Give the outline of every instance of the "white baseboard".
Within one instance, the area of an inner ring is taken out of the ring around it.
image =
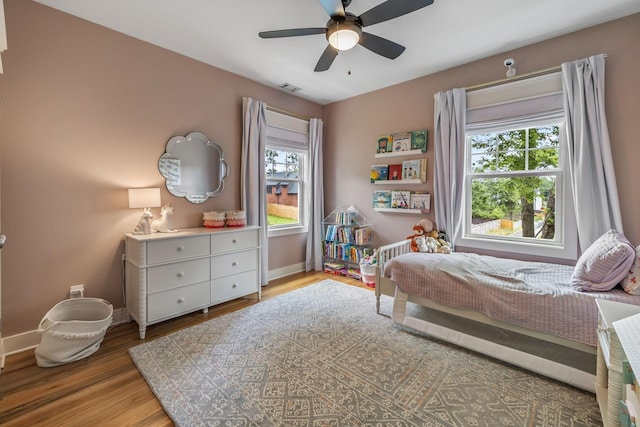
[[[37,330],[33,330],[0,339],[0,357],[1,367],[4,367],[4,358],[10,355],[33,349],[40,343],[41,337]],[[297,273],[305,271],[305,262],[296,264],[273,270],[268,271],[268,280],[273,280]],[[125,308],[119,308],[113,310],[113,321],[111,327],[120,324],[130,322],[131,318]]]
[[[296,264],[277,269],[268,271],[268,279],[269,281],[273,280],[300,272],[304,272],[306,268],[304,262],[302,263]]]
[[[25,332],[0,339],[0,358],[2,361],[2,368],[4,368],[4,361],[5,357],[14,354],[33,349],[38,346],[41,340],[41,334],[36,330]],[[113,319],[111,327],[130,321],[130,317],[124,308],[120,308],[113,311]]]

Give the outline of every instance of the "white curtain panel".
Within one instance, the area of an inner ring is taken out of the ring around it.
[[[261,283],[264,287],[268,282],[268,230],[266,200],[266,186],[264,158],[267,125],[266,120],[266,103],[248,98],[242,98],[243,116],[242,150],[241,159],[241,209],[245,211],[248,225],[262,225],[261,243],[262,247],[261,270]]]
[[[309,124],[309,164],[304,170],[308,174],[305,178],[305,183],[308,183],[310,188],[306,188],[305,195],[308,199],[305,205],[309,207],[308,218],[308,230],[306,252],[306,271],[323,271],[322,258],[322,244],[323,236],[322,223],[324,218],[323,179],[323,121],[316,118],[311,118]]]
[[[434,173],[434,203],[436,224],[440,230],[446,232],[452,244],[460,237],[463,217],[462,212],[462,199],[464,179],[465,131],[466,96],[464,88],[457,88],[448,91],[435,94],[434,119],[434,142],[435,150]]]
[[[8,48],[7,42],[6,27],[4,9],[3,0],[0,0],[0,53],[4,51]],[[3,71],[2,61],[0,55],[0,75]]]
[[[612,228],[622,233],[622,221],[605,111],[605,58],[603,54],[562,64],[564,103],[566,118],[565,141],[568,145],[571,181],[577,223],[579,243],[582,251],[586,250],[601,235]]]

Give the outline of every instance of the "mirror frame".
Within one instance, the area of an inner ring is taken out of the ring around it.
[[[216,143],[211,141],[203,134],[199,132],[192,132],[185,136],[174,136],[167,142],[165,152],[159,159],[158,168],[161,174],[165,178],[167,189],[172,195],[185,198],[190,202],[196,204],[203,203],[210,197],[215,197],[221,194],[224,188],[224,181],[228,175],[228,165],[224,157],[224,150]],[[211,186],[204,186],[206,182],[210,182]]]

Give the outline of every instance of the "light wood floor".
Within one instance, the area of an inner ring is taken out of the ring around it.
[[[0,426],[11,426],[170,426],[174,425],[163,410],[130,358],[127,351],[130,347],[140,344],[137,325],[133,322],[114,327],[108,331],[98,351],[86,359],[54,368],[41,368],[37,366],[33,350],[27,351],[7,357],[4,370],[0,376]],[[200,311],[147,327],[147,341],[257,303],[255,295],[212,307],[206,315]],[[297,274],[270,282],[262,291],[262,299],[265,300],[328,278],[361,287],[367,287],[357,280],[318,272]]]

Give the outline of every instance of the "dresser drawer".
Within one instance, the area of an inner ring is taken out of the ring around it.
[[[237,252],[216,256],[211,259],[211,279],[230,275],[250,270],[255,270],[257,267],[257,258],[258,252],[256,248],[252,250]]]
[[[238,230],[231,232],[225,232],[211,235],[211,254],[215,254],[257,247],[259,241],[258,234],[258,230]]]
[[[211,281],[211,304],[216,304],[256,292],[258,292],[257,275],[257,270],[252,270],[230,276],[222,277]]]
[[[196,237],[173,238],[162,240],[148,242],[147,264],[156,264],[171,261],[209,255],[210,247],[210,240],[209,236],[194,236]]]
[[[153,322],[161,319],[173,317],[177,315],[190,312],[200,308],[208,307],[210,299],[210,282],[208,281],[148,295],[147,314],[148,322]]]
[[[210,264],[208,258],[199,259],[161,265],[148,268],[148,273],[147,281],[148,285],[147,292],[150,294],[188,285],[209,280],[210,276]]]

